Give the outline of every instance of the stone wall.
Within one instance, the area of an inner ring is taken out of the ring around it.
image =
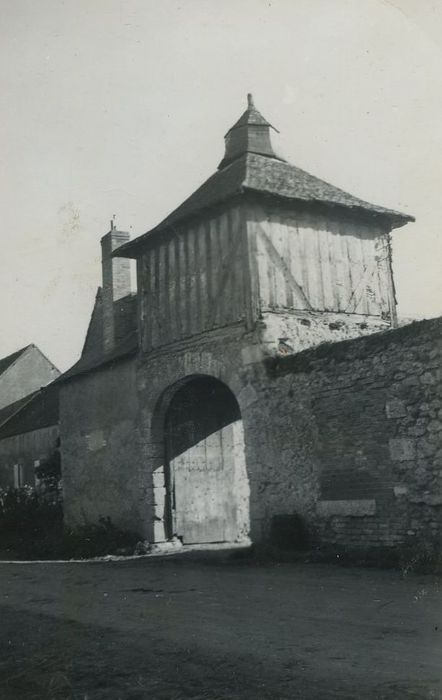
[[[157,507],[164,498],[164,418],[173,395],[188,378],[207,376],[220,380],[234,393],[240,409],[244,430],[245,454],[250,494],[250,522],[252,542],[266,541],[274,516],[297,514],[304,520],[313,540],[359,549],[399,545],[412,540],[433,540],[442,534],[442,319],[436,319],[373,335],[319,346],[285,357],[265,357],[256,336],[241,325],[209,332],[130,360],[119,362],[63,385],[60,398],[62,465],[67,523],[95,522],[101,516],[110,516],[116,525],[138,531],[151,541],[163,541],[166,531]]]
[[[276,511],[279,492],[287,512],[292,509],[303,514],[311,530],[320,541],[360,548],[396,545],[415,540],[430,542],[441,538],[442,514],[442,319],[436,319],[409,325],[393,331],[331,345],[324,345],[290,357],[265,361],[271,390],[261,391],[276,419],[272,423],[272,443],[268,452],[273,452],[277,465],[272,467],[276,474],[268,483],[267,518]],[[291,499],[286,496],[291,489],[294,495]]]
[[[110,517],[116,526],[142,533],[146,520],[143,485],[146,471],[140,457],[140,441],[137,426],[138,411],[134,361],[129,359],[120,361],[61,385],[60,394],[60,429],[65,522],[71,527],[97,522],[100,517]]]
[[[129,360],[121,360],[61,384],[60,397],[60,423],[62,468],[66,523],[72,526],[96,523],[99,517],[110,517],[117,526],[137,531],[150,541],[162,541],[167,537],[162,507],[165,485],[165,419],[168,407],[177,390],[189,379],[203,376],[218,379],[230,389],[238,402],[243,420],[246,462],[250,489],[250,517],[252,538],[258,540],[261,536],[261,524],[268,494],[257,490],[267,477],[268,463],[261,460],[260,451],[261,442],[272,432],[265,405],[257,412],[265,419],[257,438],[255,408],[258,395],[254,386],[268,385],[262,361],[262,352],[253,333],[247,332],[242,324],[212,331]]]

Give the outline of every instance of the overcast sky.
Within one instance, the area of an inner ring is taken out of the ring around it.
[[[111,215],[116,214],[118,227],[138,236],[156,224],[214,172],[223,154],[223,135],[246,108],[246,92],[253,92],[258,110],[281,131],[279,149],[290,162],[364,199],[415,215],[418,221],[396,231],[393,237],[394,268],[400,315],[433,317],[442,313],[442,2],[425,0],[111,0],[0,0],[0,152],[1,256],[0,357],[34,341],[62,370],[78,358],[100,276],[100,237],[107,232]]]

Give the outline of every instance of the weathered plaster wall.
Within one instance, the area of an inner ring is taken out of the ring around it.
[[[271,497],[275,490],[284,495],[284,484],[293,485],[292,507],[302,512],[310,526],[320,540],[360,548],[384,545],[391,546],[411,540],[440,541],[442,536],[442,319],[436,319],[410,325],[390,332],[328,346],[324,345],[289,358],[269,360],[267,366],[271,391],[263,389],[259,393],[273,411],[271,443],[267,447],[269,455],[273,453],[278,465],[267,487]],[[272,500],[266,499],[268,515]],[[299,504],[299,493],[304,494],[303,503]],[[277,507],[277,496],[272,507]]]
[[[333,343],[390,329],[390,323],[378,317],[355,314],[349,314],[325,312],[301,311],[294,311],[266,312],[262,313],[261,318],[257,325],[257,332],[263,352],[267,355],[275,355],[287,346],[289,352],[298,352],[323,343]]]
[[[44,355],[40,351],[36,346],[31,345],[0,377],[0,409],[10,404],[45,386],[58,377],[60,373]]]
[[[145,522],[144,491],[143,487],[146,471],[140,456],[140,440],[137,425],[138,411],[134,361],[121,359],[119,362],[60,386],[60,420],[62,467],[65,516],[66,524],[73,526],[97,522],[100,517],[110,517],[116,526],[142,532]]]
[[[209,332],[131,360],[121,361],[62,384],[60,394],[60,420],[62,467],[66,522],[72,526],[97,522],[98,518],[109,516],[116,525],[137,531],[150,541],[165,540],[164,504],[165,464],[164,420],[170,399],[182,382],[196,375],[205,375],[219,379],[231,389],[246,416],[249,393],[240,393],[247,385],[246,377],[250,364],[262,357],[253,334],[247,333],[241,325]],[[239,501],[243,501],[244,485],[241,479]],[[245,522],[248,518],[244,513],[241,517]]]

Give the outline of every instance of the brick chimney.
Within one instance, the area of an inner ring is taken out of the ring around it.
[[[130,266],[130,260],[125,258],[111,258],[112,252],[117,248],[130,240],[130,234],[126,232],[116,230],[114,221],[112,219],[110,232],[101,238],[102,258],[102,276],[103,298],[103,344],[105,353],[111,352],[115,344],[115,327],[114,302],[131,293]]]

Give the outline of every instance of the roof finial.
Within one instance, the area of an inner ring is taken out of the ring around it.
[[[255,107],[253,97],[254,96],[250,93],[247,94],[248,109],[254,109]]]
[[[111,231],[115,230],[116,226],[115,224],[116,214],[113,214],[111,221],[110,220]]]

